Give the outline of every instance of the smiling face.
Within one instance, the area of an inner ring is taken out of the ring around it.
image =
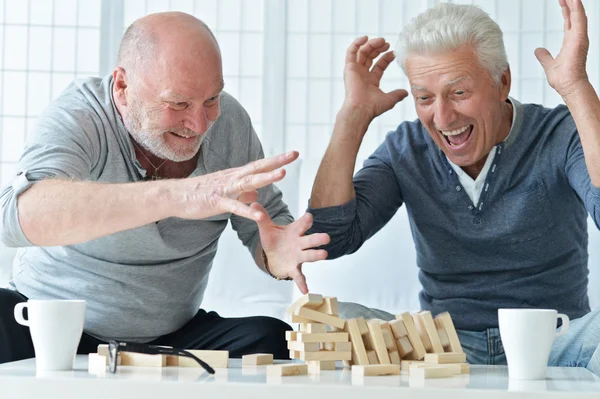
[[[113,74],[115,79],[113,95],[124,124],[131,136],[145,149],[157,157],[176,162],[183,162],[191,159],[196,155],[207,132],[220,115],[220,94],[223,89],[222,63],[219,48],[214,38],[206,26],[192,16],[180,13],[164,13],[149,15],[138,22],[153,45],[144,58],[146,62],[134,62],[125,58],[124,67],[118,67]]]
[[[452,162],[468,171],[473,171],[475,175],[483,168],[487,155],[495,145],[503,141],[510,130],[512,119],[512,107],[506,102],[510,88],[510,69],[505,72],[497,84],[481,65],[472,48],[465,46],[451,52],[435,55],[408,55],[406,62],[406,70],[415,102],[417,115],[434,141]]]

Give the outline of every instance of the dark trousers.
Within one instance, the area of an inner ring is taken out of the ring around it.
[[[150,342],[151,344],[166,345],[181,349],[222,350],[228,350],[230,357],[236,358],[246,354],[259,353],[272,353],[276,359],[289,359],[289,353],[285,336],[285,331],[292,329],[288,324],[278,319],[262,316],[238,318],[222,318],[215,312],[207,312],[200,309],[193,319],[180,329]],[[18,324],[14,318],[14,308],[17,303],[27,301],[26,297],[14,291],[0,288],[0,363],[35,357],[34,350],[29,328]],[[96,353],[98,345],[106,343],[83,332],[78,349],[79,354]]]

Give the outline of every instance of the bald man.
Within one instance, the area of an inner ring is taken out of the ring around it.
[[[26,146],[12,182],[0,194],[2,215],[1,240],[8,246],[19,247],[14,264],[14,277],[7,289],[0,289],[0,363],[35,356],[29,330],[15,323],[12,310],[17,303],[32,299],[86,299],[87,313],[79,353],[96,352],[97,345],[112,340],[158,344],[190,349],[229,350],[232,357],[258,352],[274,354],[276,358],[288,358],[284,332],[291,328],[280,320],[264,317],[230,319],[199,309],[220,236],[229,221],[262,270],[278,279],[294,279],[303,293],[308,289],[300,270],[302,263],[326,258],[326,251],[311,249],[329,242],[328,234],[303,235],[313,222],[308,214],[294,222],[278,190],[271,184],[285,177],[281,169],[299,156],[293,152],[266,159],[247,113],[235,99],[225,93],[220,52],[216,40],[204,23],[184,13],[158,13],[139,19],[130,26],[122,39],[117,66],[110,76],[75,81],[44,112]]]

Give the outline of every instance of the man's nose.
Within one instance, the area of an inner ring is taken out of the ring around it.
[[[456,113],[451,103],[447,100],[441,100],[437,99],[435,104],[434,125],[439,129],[447,129],[455,127],[453,125],[456,120]]]

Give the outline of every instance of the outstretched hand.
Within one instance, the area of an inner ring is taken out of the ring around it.
[[[589,82],[586,70],[586,62],[589,45],[589,40],[587,30],[587,19],[583,5],[581,0],[559,0],[564,21],[564,35],[561,50],[555,59],[546,48],[539,48],[535,50],[535,55],[543,67],[547,77],[548,83],[564,98],[576,90],[579,84]]]
[[[389,110],[408,95],[407,91],[403,89],[397,89],[387,93],[383,92],[380,87],[380,82],[384,72],[395,57],[392,51],[388,51],[390,46],[383,38],[368,39],[366,35],[355,40],[347,49],[344,72],[345,94],[344,106],[354,109],[358,108],[366,111],[371,120]],[[379,58],[373,66],[376,57]]]
[[[258,223],[261,245],[267,256],[270,272],[277,277],[284,278],[290,277],[294,280],[300,291],[305,295],[308,291],[305,277],[302,271],[302,263],[307,262],[313,262],[326,259],[327,253],[324,249],[312,249],[328,243],[331,239],[327,233],[319,233],[304,235],[307,230],[312,226],[312,215],[307,213],[294,222],[286,226],[278,226],[271,220],[264,207],[257,203],[251,205],[252,210],[263,214]]]

